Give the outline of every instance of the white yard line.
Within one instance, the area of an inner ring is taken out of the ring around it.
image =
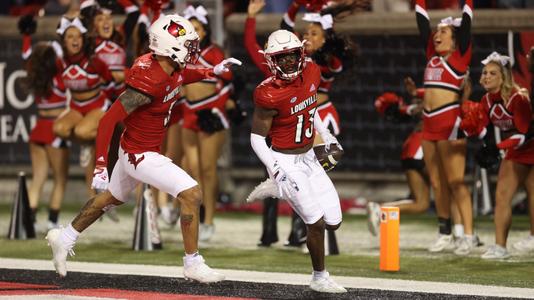
[[[348,288],[370,289],[412,292],[437,293],[457,295],[489,296],[498,297],[510,297],[534,299],[534,289],[528,288],[517,288],[468,284],[435,282],[356,277],[333,276],[338,283]],[[92,263],[84,262],[68,262],[68,271],[90,273],[140,275],[166,277],[182,277],[182,267],[149,265]],[[311,274],[277,273],[235,270],[219,270],[226,275],[227,280],[250,282],[257,282],[304,285],[310,280]],[[43,260],[35,260],[0,258],[0,268],[40,270],[54,270],[51,261]]]

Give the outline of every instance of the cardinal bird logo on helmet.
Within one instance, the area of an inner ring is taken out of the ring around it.
[[[173,21],[171,21],[167,29],[167,30],[172,36],[177,37],[186,35],[186,31],[184,27],[181,25]]]

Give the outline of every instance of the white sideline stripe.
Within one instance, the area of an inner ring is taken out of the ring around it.
[[[469,284],[449,283],[376,278],[333,276],[336,282],[347,288],[352,288],[412,292],[435,293],[457,295],[490,296],[495,297],[510,297],[530,299],[534,299],[534,289],[526,288],[518,288]],[[176,266],[168,266],[125,264],[113,264],[78,262],[68,262],[68,271],[73,272],[108,274],[137,275],[168,277],[183,277],[183,268]],[[227,280],[250,282],[257,282],[299,285],[307,285],[312,274],[276,273],[238,270],[218,270],[225,274]],[[36,260],[20,259],[0,258],[0,268],[14,269],[45,270],[54,271],[52,262],[48,260]]]

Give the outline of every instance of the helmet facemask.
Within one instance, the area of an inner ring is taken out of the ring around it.
[[[302,47],[298,48],[295,48],[280,52],[272,54],[266,55],[267,62],[269,66],[272,73],[277,77],[286,80],[293,80],[299,76],[302,71],[304,62],[304,57],[303,48]]]

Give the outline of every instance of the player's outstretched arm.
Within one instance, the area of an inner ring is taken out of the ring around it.
[[[119,122],[126,118],[129,114],[142,105],[149,104],[152,99],[148,96],[131,88],[127,88],[118,98],[100,121],[98,128],[96,140],[96,163],[92,185],[93,188],[100,190],[105,190],[109,181],[107,169],[107,165],[108,149],[114,129]]]

